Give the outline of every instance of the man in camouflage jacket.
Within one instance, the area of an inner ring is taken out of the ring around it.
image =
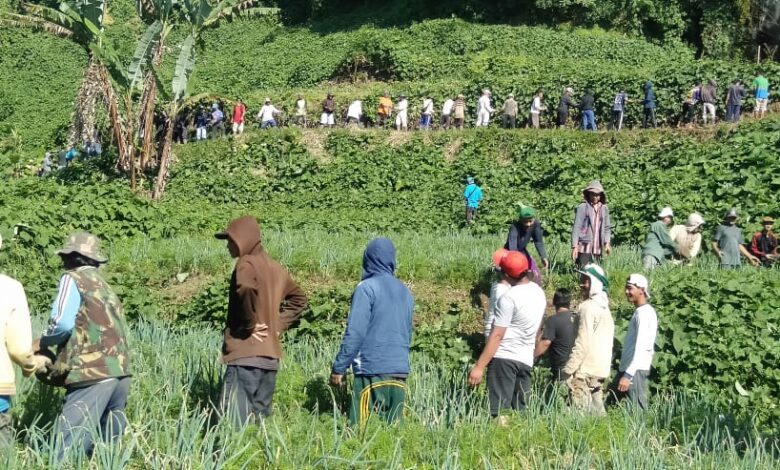
[[[59,284],[59,292],[52,306],[50,325],[40,340],[41,348],[56,347],[56,363],[48,378],[52,382],[58,382],[66,388],[63,409],[56,425],[62,440],[61,457],[72,447],[81,447],[88,456],[93,450],[92,437],[95,425],[99,427],[98,433],[108,440],[121,437],[127,422],[124,413],[131,382],[131,371],[126,333],[127,329],[121,302],[97,268],[108,260],[100,251],[98,238],[88,233],[76,233],[71,235],[64,248],[56,252],[62,259],[65,270]]]

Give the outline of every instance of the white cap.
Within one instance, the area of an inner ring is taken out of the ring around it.
[[[658,215],[658,218],[672,217],[674,216],[673,211],[670,206],[667,206],[662,209]]]
[[[647,298],[650,298],[649,285],[649,281],[644,275],[635,273],[636,274],[631,274],[626,282],[627,285],[632,285],[642,290]]]
[[[688,227],[697,227],[702,225],[705,224],[705,220],[703,218],[700,214],[694,212],[694,213],[690,214],[687,220],[686,225]]]

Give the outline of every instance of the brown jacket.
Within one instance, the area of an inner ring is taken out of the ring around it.
[[[279,336],[296,322],[307,305],[306,297],[283,267],[269,256],[262,247],[259,226],[252,216],[245,216],[231,222],[225,233],[238,247],[239,255],[231,278],[226,326],[224,333],[223,353],[222,362],[227,363],[240,358],[260,356],[275,358],[282,358],[282,352]],[[259,341],[251,335],[255,324],[266,324],[268,336]]]

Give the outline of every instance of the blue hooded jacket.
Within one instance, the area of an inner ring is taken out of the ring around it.
[[[656,96],[653,87],[653,82],[648,80],[643,86],[643,90],[645,94],[643,102],[645,109],[651,109],[656,108]]]
[[[409,371],[409,350],[411,341],[414,300],[408,288],[394,276],[396,261],[395,247],[388,238],[376,238],[369,243],[364,253],[362,281],[358,285],[353,294],[346,329],[339,352],[336,357],[332,369],[333,373],[344,375],[351,365],[354,375],[407,375]]]

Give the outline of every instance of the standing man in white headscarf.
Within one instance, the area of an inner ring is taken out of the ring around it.
[[[478,102],[476,127],[485,127],[489,125],[490,115],[495,111],[491,104],[491,93],[489,89],[484,89],[480,98]]]
[[[591,263],[586,265],[581,272],[580,287],[583,300],[578,307],[580,320],[576,340],[563,372],[567,378],[566,382],[569,388],[571,404],[576,409],[598,415],[605,415],[603,393],[606,379],[609,375],[612,356],[612,347],[614,336],[614,322],[609,308],[608,293],[608,280],[601,266]]]

